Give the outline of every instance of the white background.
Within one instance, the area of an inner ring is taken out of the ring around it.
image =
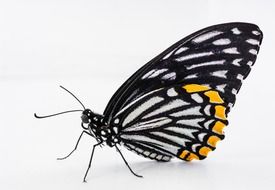
[[[241,1],[237,0],[223,1],[217,0],[183,1],[143,0],[135,1],[119,0],[113,1],[102,0],[98,1],[86,0],[44,0],[7,1],[1,0],[0,5],[0,129],[0,189],[29,189],[67,189],[205,189],[274,189],[275,167],[274,163],[275,133],[274,122],[275,93],[274,82],[275,3],[271,1]],[[79,113],[73,113],[53,118],[38,120],[34,119],[33,113],[48,114],[71,109],[81,108],[78,103],[58,86],[63,85],[72,91],[89,107],[98,112],[102,113],[108,101],[117,88],[137,69],[169,46],[189,34],[207,26],[232,21],[252,22],[259,25],[264,34],[264,40],[256,64],[241,89],[235,106],[229,116],[230,124],[226,131],[226,138],[206,160],[199,162],[185,163],[176,159],[169,163],[157,163],[138,156],[122,148],[122,150],[133,169],[145,178],[140,179],[131,175],[116,150],[105,147],[96,151],[91,171],[88,176],[88,183],[82,183],[94,140],[87,137],[82,138],[78,151],[65,161],[56,161],[56,157],[65,155],[71,151],[81,131]]]

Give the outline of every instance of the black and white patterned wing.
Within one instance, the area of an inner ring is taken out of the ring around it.
[[[177,85],[170,87],[160,88],[145,94],[136,99],[119,111],[111,121],[111,125],[118,134],[118,138],[123,145],[141,155],[153,159],[160,161],[168,161],[173,157],[177,157],[184,160],[189,161],[196,159],[200,160],[205,158],[209,152],[214,150],[217,142],[224,138],[223,132],[223,128],[227,125],[226,112],[227,107],[222,97],[218,91],[207,86],[195,84],[190,84],[186,85]]]
[[[109,121],[122,109],[136,99],[144,94],[157,89],[178,84],[201,84],[206,85],[220,92],[226,104],[232,107],[235,101],[235,97],[241,85],[244,78],[246,78],[256,58],[262,38],[262,33],[256,25],[245,23],[227,23],[206,28],[192,34],[176,43],[146,64],[128,79],[118,90],[113,96],[109,102],[104,112],[105,117]]]

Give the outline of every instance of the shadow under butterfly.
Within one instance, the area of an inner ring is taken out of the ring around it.
[[[255,62],[262,41],[263,35],[258,26],[248,23],[227,23],[208,27],[192,34],[179,41],[150,61],[137,71],[118,89],[109,102],[103,114],[98,114],[88,109],[69,91],[61,86],[65,90],[75,97],[82,106],[84,110],[72,110],[45,116],[34,116],[38,118],[44,118],[71,112],[82,112],[81,119],[82,132],[72,152],[60,160],[68,158],[76,149],[82,136],[86,134],[96,139],[97,143],[93,147],[88,167],[83,180],[85,182],[92,160],[95,148],[104,144],[115,147],[129,169],[136,177],[143,177],[133,172],[117,145],[123,145],[128,149],[140,155],[154,160],[168,162],[174,157],[187,161],[206,159],[209,152],[215,150],[217,142],[224,139],[223,128],[228,124],[227,115],[235,103],[235,99],[243,81],[248,75]]]

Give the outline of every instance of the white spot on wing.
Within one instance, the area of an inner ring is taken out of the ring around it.
[[[193,134],[193,132],[197,132],[199,130],[197,129],[192,129],[180,127],[168,127],[164,129],[171,131],[172,131],[176,133],[185,135],[192,138],[195,138]]]
[[[135,148],[136,151],[140,153],[144,152],[143,151],[143,150],[139,148]]]
[[[226,75],[226,73],[229,71],[225,70],[219,70],[221,71],[216,71],[211,73],[212,76],[214,76],[222,78],[227,78]]]
[[[188,75],[184,78],[187,79],[197,78],[198,76],[198,74],[196,73],[194,74]]]
[[[174,72],[170,72],[172,73],[169,73],[163,76],[162,79],[169,80],[174,80],[176,77],[176,73]]]
[[[256,30],[255,30],[251,32],[253,33],[252,34],[256,35],[260,35],[260,32]]]
[[[163,156],[162,155],[158,155],[156,158],[157,160],[161,160]]]
[[[205,133],[202,133],[198,135],[199,140],[202,142],[204,137],[208,134]]]
[[[230,39],[224,38],[223,39],[219,39],[213,42],[213,44],[218,46],[221,45],[227,45],[231,43]]]
[[[149,156],[150,152],[149,151],[145,151],[142,153],[146,156]]]
[[[232,94],[236,95],[237,94],[237,90],[233,88],[232,90]]]
[[[153,106],[154,105],[164,100],[164,98],[156,96],[157,97],[153,97],[148,100],[142,104],[134,110],[127,115],[122,124],[123,127],[136,118],[146,110]]]
[[[150,154],[150,156],[151,158],[155,158],[157,154],[155,153],[154,153]]]
[[[250,53],[254,55],[258,55],[256,54],[258,53],[256,49],[250,49],[249,52]]]
[[[114,121],[115,124],[118,124],[119,123],[119,119],[117,117]]]
[[[239,53],[236,47],[231,47],[233,48],[228,48],[223,50],[224,53],[231,54],[239,54]]]
[[[174,97],[178,95],[178,94],[175,90],[174,88],[171,88],[167,90],[167,95],[170,97]]]
[[[209,129],[210,124],[215,120],[212,119],[210,120],[208,120],[208,121],[204,123],[204,127],[207,129]]]
[[[196,148],[199,146],[201,146],[201,144],[193,144],[192,147],[192,151],[195,152],[196,152]]]
[[[201,125],[198,123],[204,120],[204,118],[197,118],[195,119],[183,119],[176,122],[178,124],[180,124],[188,126],[196,127],[201,128]]]
[[[118,127],[113,127],[113,129],[116,135],[118,132]]]
[[[200,109],[201,107],[199,106],[195,106],[197,107],[194,107],[187,109],[177,112],[170,114],[170,116],[177,117],[185,116],[190,115],[203,115],[200,113]]]
[[[225,60],[220,60],[216,61],[213,61],[207,62],[196,64],[190,66],[186,66],[187,71],[188,70],[199,67],[206,66],[215,65],[219,65],[224,64]]]
[[[179,54],[189,49],[188,47],[182,47],[178,49],[175,53],[175,55]]]
[[[241,66],[239,62],[242,61],[242,58],[237,59],[233,60],[232,64],[237,66]]]
[[[248,61],[247,64],[247,65],[251,67],[253,64],[253,62],[252,61]]]
[[[196,58],[207,56],[213,55],[214,54],[211,50],[210,52],[206,52],[191,54],[174,59],[177,61],[183,61]]]
[[[230,31],[234,32],[232,33],[237,35],[241,34],[241,32],[238,28],[234,28]]]
[[[146,118],[157,115],[161,113],[165,113],[165,112],[170,110],[176,108],[187,105],[189,105],[189,103],[184,101],[180,99],[175,99],[177,100],[174,100],[170,102],[169,103],[164,105],[150,113],[143,117]]]
[[[242,81],[244,77],[243,75],[239,74],[237,75],[237,79],[238,79]]]
[[[207,40],[212,38],[218,35],[224,33],[220,31],[212,31],[207,33],[206,33],[199,36],[193,39],[192,41],[196,43],[200,43]]]
[[[193,93],[191,96],[191,98],[197,102],[198,103],[202,103],[203,101],[202,97],[198,94],[197,93]]]
[[[221,84],[223,85],[217,85],[216,88],[218,91],[225,92],[224,90],[226,86],[226,84]]]
[[[202,84],[202,85],[207,87],[212,88],[209,84]]]
[[[164,156],[163,159],[165,161],[169,161],[170,159],[170,157],[166,156]]]
[[[258,40],[254,39],[249,39],[245,41],[248,43],[254,45],[259,45],[260,43]]]
[[[206,115],[210,116],[211,115],[210,112],[211,105],[207,105],[206,107],[205,105],[204,111]]]

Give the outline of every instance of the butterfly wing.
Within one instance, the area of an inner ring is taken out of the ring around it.
[[[193,159],[203,159],[207,156],[208,152],[212,151],[216,148],[216,143],[224,138],[223,132],[223,128],[227,125],[226,112],[227,107],[222,97],[218,91],[207,86],[196,84],[190,84],[186,85],[175,85],[171,87],[160,88],[143,95],[120,110],[111,121],[111,125],[119,128],[118,137],[123,145],[139,154],[149,158],[161,161],[168,161],[173,157],[177,157],[184,160],[189,161]]]
[[[105,117],[109,121],[123,108],[139,97],[153,90],[179,84],[202,84],[217,90],[222,96],[227,106],[232,107],[235,101],[235,97],[242,83],[242,80],[246,78],[250,70],[256,59],[262,39],[262,33],[256,25],[245,23],[227,23],[213,26],[206,28],[192,34],[176,43],[142,67],[135,73],[118,89],[109,102],[104,112]]]

